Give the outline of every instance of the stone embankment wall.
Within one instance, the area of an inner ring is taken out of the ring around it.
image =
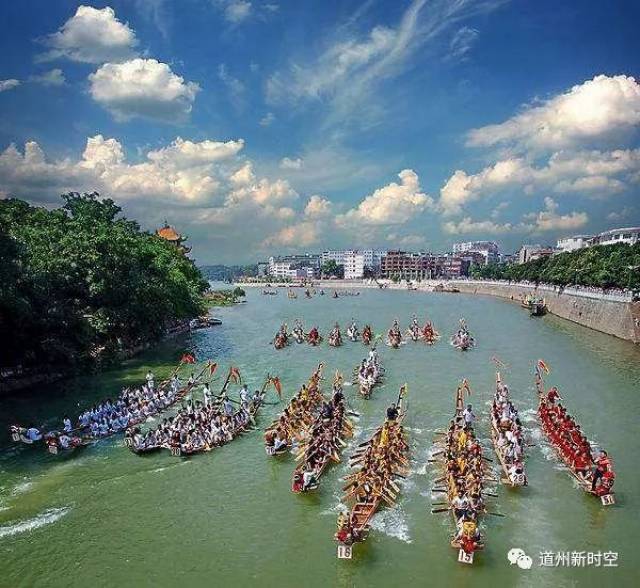
[[[515,284],[484,284],[480,282],[455,281],[455,286],[463,293],[479,294],[495,296],[512,300],[519,304],[522,298],[528,294],[534,293],[540,296],[544,297],[548,312],[587,327],[636,343],[640,343],[640,302],[621,302],[577,296],[567,293],[544,291],[537,291],[535,287]]]

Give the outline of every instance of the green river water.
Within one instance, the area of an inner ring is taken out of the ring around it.
[[[50,456],[40,447],[14,446],[5,432],[0,439],[0,586],[261,586],[265,587],[376,586],[633,586],[640,570],[636,552],[640,526],[638,491],[640,484],[636,438],[640,400],[640,348],[553,317],[534,319],[516,305],[492,298],[399,291],[362,290],[360,296],[288,300],[283,290],[278,296],[262,296],[259,290],[249,290],[246,304],[215,310],[225,324],[164,344],[110,372],[60,383],[50,390],[36,390],[0,399],[0,432],[13,422],[56,423],[66,411],[74,414],[97,399],[115,395],[123,384],[138,384],[150,366],[158,376],[168,375],[183,350],[193,350],[201,362],[211,357],[221,365],[219,375],[232,364],[238,366],[252,389],[260,385],[267,371],[280,376],[287,399],[322,360],[326,365],[325,391],[336,368],[348,375],[368,350],[360,343],[347,343],[339,349],[294,344],[278,352],[269,343],[280,322],[303,318],[306,329],[317,323],[325,336],[334,321],[371,322],[376,333],[388,328],[396,315],[405,329],[412,314],[430,318],[444,337],[433,347],[410,343],[397,350],[379,347],[387,378],[368,401],[356,397],[356,387],[344,388],[352,408],[361,413],[352,446],[364,440],[383,420],[384,412],[403,382],[409,383],[407,427],[411,449],[411,474],[403,483],[398,507],[378,512],[368,541],[355,547],[353,560],[337,560],[333,536],[346,466],[342,463],[327,470],[316,493],[296,496],[290,490],[293,457],[267,458],[258,429],[213,452],[182,460],[165,452],[141,458],[125,449],[119,436],[67,456]],[[448,514],[430,514],[430,504],[443,496],[431,493],[436,473],[428,461],[435,430],[445,428],[452,413],[455,387],[462,377],[469,378],[479,434],[488,456],[492,456],[487,409],[494,387],[493,355],[509,366],[501,371],[532,440],[527,463],[530,486],[517,490],[498,487],[489,509],[507,516],[484,518],[486,546],[472,567],[458,563],[448,538],[453,526]],[[567,406],[593,441],[607,447],[617,469],[617,505],[606,508],[577,489],[542,438],[535,417],[533,363],[542,356],[552,369],[546,383],[559,385]],[[618,567],[540,567],[540,551],[618,552]],[[447,344],[460,316],[466,317],[479,346],[462,354]],[[531,570],[511,566],[505,554],[511,547],[521,548],[535,560]],[[268,424],[283,406],[269,405],[258,416],[261,429]]]

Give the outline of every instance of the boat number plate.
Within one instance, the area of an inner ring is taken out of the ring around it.
[[[337,557],[340,559],[351,559],[352,557],[352,546],[348,545],[344,545],[340,544],[337,548]]]
[[[267,455],[272,456],[276,454],[275,446],[270,446],[265,448]]]
[[[606,495],[601,496],[601,500],[602,504],[606,506],[615,504],[615,499],[614,495],[610,494]]]
[[[56,455],[58,452],[58,447],[55,445],[49,445],[48,447],[48,451],[52,454]]]
[[[525,475],[523,474],[514,474],[513,476],[514,484],[520,485],[524,485],[525,481]]]
[[[133,444],[132,439],[127,437],[126,439],[125,437],[125,446],[130,447],[132,447]]]
[[[16,442],[20,441],[20,435],[18,432],[14,432],[13,434],[12,432],[12,438],[14,442]]]
[[[466,552],[462,549],[460,549],[458,555],[458,562],[468,564],[473,564],[474,555],[473,551],[472,553],[468,553]]]

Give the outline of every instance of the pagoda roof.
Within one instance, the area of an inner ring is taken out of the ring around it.
[[[184,239],[172,226],[166,225],[162,228],[157,230],[157,235],[164,239],[168,241],[174,241],[178,242]]]

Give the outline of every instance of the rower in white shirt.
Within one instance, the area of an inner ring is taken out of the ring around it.
[[[241,403],[244,408],[248,405],[248,391],[247,386],[246,384],[242,386],[242,387],[239,394]]]
[[[205,383],[203,389],[203,398],[204,406],[208,408],[211,404],[211,392],[208,383]]]
[[[65,415],[64,419],[63,420],[63,427],[65,432],[70,432],[73,428],[72,424],[70,419]]]

